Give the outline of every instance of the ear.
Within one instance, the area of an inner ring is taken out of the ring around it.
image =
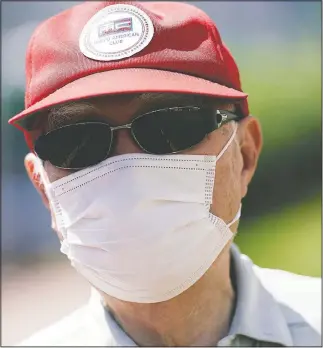
[[[29,178],[40,195],[44,204],[51,214],[52,226],[53,230],[57,233],[58,238],[62,241],[64,236],[59,232],[54,215],[50,208],[50,204],[45,191],[45,186],[43,180],[43,178],[40,173],[40,165],[39,160],[32,152],[26,155],[24,162],[25,167]],[[43,175],[47,175],[45,172]]]
[[[28,153],[25,158],[24,163],[27,174],[37,191],[39,193],[46,208],[50,210],[49,202],[45,192],[45,188],[42,176],[41,177],[39,166],[39,159],[32,153]]]
[[[243,162],[241,173],[241,194],[242,198],[246,196],[248,188],[249,183],[250,183],[255,172],[262,147],[263,141],[260,123],[256,118],[252,116],[248,116],[248,117],[239,122],[239,130],[238,132],[239,136],[240,150]]]

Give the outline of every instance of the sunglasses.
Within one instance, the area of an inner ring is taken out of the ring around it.
[[[133,119],[131,123],[119,126],[113,127],[106,123],[93,121],[76,123],[58,128],[41,136],[36,140],[34,148],[35,152],[41,160],[48,161],[55,166],[66,169],[76,170],[95,165],[109,157],[113,149],[114,131],[121,129],[129,129],[133,139],[144,152],[159,155],[177,153],[191,148],[199,143],[210,133],[231,121],[238,121],[242,117],[225,110],[216,110],[211,107],[183,106],[185,107],[173,107],[156,110],[140,115]]]

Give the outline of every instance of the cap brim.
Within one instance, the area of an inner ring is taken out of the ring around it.
[[[146,93],[170,93],[199,94],[212,97],[241,100],[247,98],[247,94],[204,79],[174,72],[153,69],[135,68],[129,69],[121,69],[101,72],[89,75],[78,79],[64,86],[20,113],[9,120],[9,123],[18,126],[21,121],[31,115],[43,110],[62,103],[99,96],[117,94]]]

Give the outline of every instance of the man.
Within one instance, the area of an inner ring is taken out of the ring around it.
[[[61,251],[68,256],[72,264],[93,286],[93,294],[88,305],[22,343],[26,346],[47,346],[283,346],[320,345],[320,280],[276,270],[262,269],[254,265],[232,242],[237,231],[242,202],[255,171],[262,144],[260,125],[256,118],[249,116],[247,95],[242,92],[238,69],[232,56],[222,41],[215,25],[205,13],[189,4],[156,2],[87,2],[51,18],[39,26],[31,39],[27,54],[26,109],[9,121],[23,131],[31,151],[25,160],[27,172],[51,214],[54,228],[61,242]]]

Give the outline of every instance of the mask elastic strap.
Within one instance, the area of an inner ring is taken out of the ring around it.
[[[230,138],[227,143],[223,148],[217,157],[217,160],[219,160],[224,153],[231,144],[237,132],[237,125],[238,124],[234,123],[234,130]]]
[[[54,216],[56,225],[63,237],[66,238],[66,233],[64,227],[63,219],[61,214],[57,215],[57,203],[53,196],[51,188],[51,184],[49,181],[42,162],[37,156],[36,167],[36,169],[40,175],[44,184],[45,190],[49,203],[52,212],[54,212]]]
[[[241,203],[238,211],[236,215],[232,221],[227,225],[229,227],[233,224],[238,220],[239,220],[241,216],[241,212],[242,206]]]
[[[50,190],[48,190],[48,188],[50,185],[50,183],[48,179],[46,174],[45,173],[45,168],[44,170],[43,162],[38,158],[40,157],[36,157],[35,170],[39,173],[45,188],[46,195],[49,197],[47,198],[51,198]]]

